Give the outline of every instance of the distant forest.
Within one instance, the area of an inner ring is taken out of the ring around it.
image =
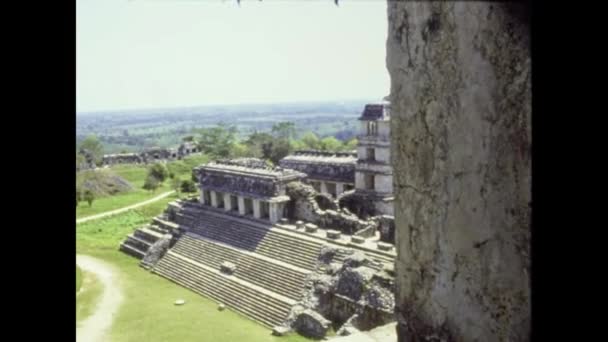
[[[255,132],[269,133],[276,122],[292,122],[295,126],[295,138],[300,138],[311,132],[320,138],[333,137],[345,142],[355,137],[358,126],[358,119],[367,101],[351,101],[336,103],[318,103],[216,106],[168,109],[82,113],[78,113],[76,132],[78,145],[88,136],[94,135],[103,143],[105,153],[136,152],[149,147],[173,147],[180,144],[183,137],[193,134],[201,128],[211,127],[221,123],[236,127],[238,138],[244,139]]]

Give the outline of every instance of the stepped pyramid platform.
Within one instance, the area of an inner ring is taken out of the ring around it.
[[[211,298],[252,319],[271,328],[284,322],[293,306],[301,299],[306,287],[307,278],[316,268],[319,255],[323,247],[328,245],[343,249],[345,244],[336,244],[317,237],[299,233],[264,220],[259,220],[192,202],[180,201],[170,203],[167,215],[155,218],[151,224],[137,230],[126,239],[121,246],[121,250],[141,259],[153,243],[165,234],[170,233],[177,237],[175,242],[153,268],[153,272],[193,291]],[[379,261],[377,267],[383,267],[380,261],[393,262],[390,257],[370,251],[369,255]],[[343,253],[336,256],[336,261],[342,261],[347,255]],[[234,268],[229,272],[225,271],[227,262]]]

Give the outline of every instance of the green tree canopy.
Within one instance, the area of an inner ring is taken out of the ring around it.
[[[89,135],[82,141],[80,145],[79,152],[84,153],[82,154],[88,155],[94,160],[92,160],[96,165],[100,163],[103,157],[104,152],[103,150],[103,146],[100,140],[94,135]]]
[[[203,153],[208,154],[214,157],[226,158],[230,157],[236,140],[237,128],[233,125],[228,125],[221,123],[216,126],[208,128],[203,128],[198,130],[199,138],[199,148]]]
[[[341,150],[343,145],[341,141],[332,136],[324,138],[320,141],[320,149],[324,151],[337,151]]]
[[[196,186],[196,184],[190,180],[186,180],[181,183],[181,191],[184,193],[193,193],[197,191]]]
[[[91,190],[87,189],[84,191],[83,198],[89,205],[89,207],[91,207],[94,200],[95,200],[95,196],[93,192]]]
[[[164,182],[169,176],[169,172],[167,168],[164,164],[160,163],[156,163],[152,165],[151,165],[148,170],[148,177],[152,177],[156,179],[160,183]]]
[[[160,183],[158,179],[150,175],[146,178],[146,179],[143,186],[143,189],[153,192],[160,186]]]
[[[320,141],[316,134],[312,132],[307,132],[301,139],[301,140],[303,144],[306,149],[318,150],[321,148],[320,143]]]

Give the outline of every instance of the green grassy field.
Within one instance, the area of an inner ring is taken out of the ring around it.
[[[80,218],[97,214],[117,209],[150,199],[171,190],[171,181],[167,180],[154,192],[152,192],[142,189],[147,173],[147,167],[138,165],[118,165],[111,168],[111,171],[123,178],[133,185],[134,189],[128,192],[99,198],[95,199],[91,207],[85,202],[80,202],[76,210],[76,218]],[[192,168],[208,161],[208,157],[203,155],[195,155],[180,160],[167,163],[167,168],[182,180],[190,179]]]
[[[95,308],[101,297],[103,290],[103,286],[99,280],[91,273],[85,271],[81,271],[82,279],[82,290],[77,294],[76,303],[76,319],[78,323],[90,316],[95,310]]]
[[[124,291],[125,299],[116,317],[110,332],[111,340],[115,342],[130,341],[178,341],[183,342],[198,341],[220,342],[224,341],[279,342],[297,342],[310,340],[296,334],[280,337],[272,336],[270,330],[230,310],[218,311],[215,302],[177,285],[161,277],[148,272],[138,266],[139,260],[118,251],[118,246],[125,236],[136,228],[150,221],[152,217],[160,213],[173,198],[166,198],[152,204],[114,216],[91,221],[77,225],[77,253],[91,255],[113,265],[120,271],[119,278]],[[186,305],[176,306],[172,303],[177,299],[186,299]]]
[[[82,282],[82,272],[78,266],[76,266],[76,292],[78,292],[80,290]]]

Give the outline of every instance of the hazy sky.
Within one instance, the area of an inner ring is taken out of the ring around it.
[[[385,64],[385,45],[387,33],[386,0],[341,0],[339,8],[330,0],[243,0],[240,7],[232,0],[77,0],[77,108],[79,112],[102,110],[271,102],[314,101],[381,98],[389,93],[390,83]]]

